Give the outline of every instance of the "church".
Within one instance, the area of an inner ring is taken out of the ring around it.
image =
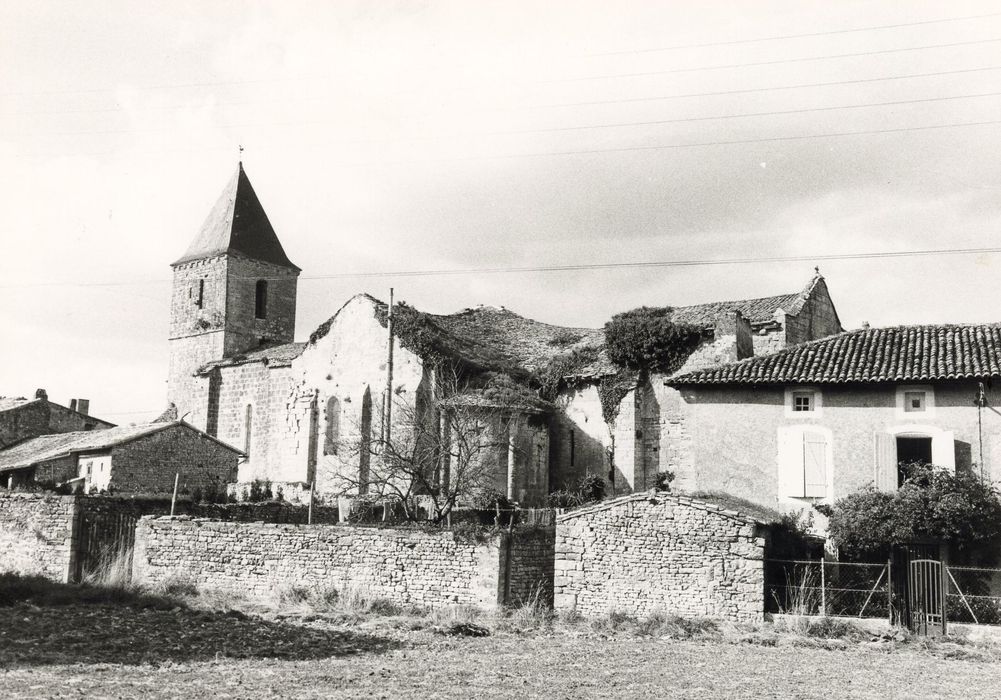
[[[241,163],[188,249],[174,262],[169,334],[168,415],[186,421],[247,454],[239,469],[238,482],[269,481],[291,497],[314,483],[319,494],[365,493],[382,457],[366,447],[390,435],[410,435],[428,420],[440,431],[444,416],[475,415],[492,439],[478,459],[489,474],[490,488],[525,506],[541,505],[549,492],[572,488],[588,475],[606,479],[611,493],[628,493],[653,487],[660,472],[673,472],[680,486],[695,488],[689,462],[676,446],[684,443],[685,423],[676,419],[680,394],[655,373],[630,371],[609,360],[603,329],[571,328],[541,323],[500,307],[478,307],[444,315],[425,313],[404,304],[390,304],[363,293],[351,298],[304,341],[294,339],[297,281],[301,270],[288,257]],[[843,331],[823,277],[817,272],[800,291],[756,299],[701,304],[673,309],[672,319],[700,329],[700,341],[677,373],[685,373],[771,352]],[[439,450],[440,474],[449,477],[448,455]],[[447,398],[439,390],[451,378],[454,390]]]

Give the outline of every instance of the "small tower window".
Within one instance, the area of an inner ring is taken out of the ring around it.
[[[204,298],[204,289],[205,279],[199,279],[195,292],[193,295],[194,299],[194,303],[197,308],[203,308]],[[192,295],[189,291],[189,296],[193,296]]]
[[[267,319],[267,299],[268,285],[266,280],[260,280],[256,282],[255,299],[255,317],[258,319]]]

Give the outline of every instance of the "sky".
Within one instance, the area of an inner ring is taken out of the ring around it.
[[[1001,6],[994,2],[598,2],[460,1],[79,3],[0,1],[0,209],[3,214],[0,266],[0,395],[29,395],[42,386],[56,402],[89,397],[93,413],[119,424],[149,420],[165,407],[170,264],[184,252],[241,158],[290,259],[301,268],[296,338],[303,339],[356,292],[396,298],[438,314],[486,303],[560,325],[599,327],[615,313],[639,306],[678,305],[788,293],[804,287],[818,264],[845,326],[998,321],[1000,253],[825,259],[861,253],[990,248],[1001,245]],[[481,272],[489,269],[738,259],[743,263],[520,272]],[[386,275],[413,271],[459,271],[448,275]]]

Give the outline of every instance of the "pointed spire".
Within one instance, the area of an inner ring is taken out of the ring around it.
[[[299,270],[288,258],[244,170],[241,158],[238,168],[203,224],[201,230],[184,255],[172,264],[178,264],[231,252],[238,252],[253,259]]]

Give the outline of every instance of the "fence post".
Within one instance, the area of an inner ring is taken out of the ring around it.
[[[888,557],[887,564],[887,605],[888,621],[889,625],[893,626],[893,596],[892,573],[892,557]]]
[[[826,588],[825,565],[825,561],[822,557],[820,560],[821,598],[821,615],[826,617],[827,613],[826,598]]]

